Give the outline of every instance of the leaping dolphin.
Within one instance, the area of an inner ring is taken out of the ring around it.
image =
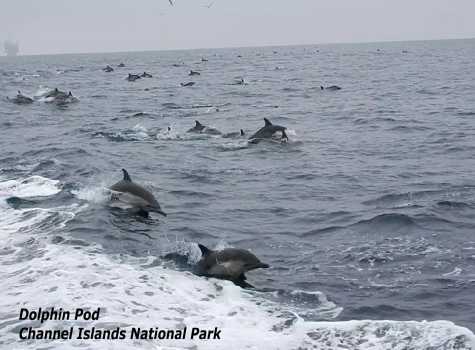
[[[281,132],[281,140],[283,141],[287,141],[288,137],[285,131],[286,127],[281,126],[272,124],[267,118],[264,118],[265,124],[265,126],[260,129],[255,133],[253,135],[249,137],[249,141],[253,143],[256,143],[263,139],[272,139],[277,132]]]
[[[141,186],[132,181],[131,177],[125,169],[122,169],[123,175],[123,179],[110,187],[113,192],[112,195],[112,200],[117,200],[130,205],[135,209],[137,209],[137,213],[148,217],[148,212],[155,212],[167,217],[167,214],[163,212],[158,202],[152,193]]]
[[[230,280],[239,285],[245,287],[253,287],[245,281],[246,279],[245,272],[259,268],[269,268],[269,265],[262,262],[253,254],[247,250],[234,248],[228,248],[218,251],[212,250],[201,244],[198,244],[202,254],[202,258],[197,264],[195,268],[195,273],[200,276],[211,277]]]

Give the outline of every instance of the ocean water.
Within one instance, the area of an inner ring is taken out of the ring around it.
[[[475,119],[475,40],[444,41],[99,54],[36,56],[0,59],[0,349],[475,349]],[[186,325],[222,329],[221,341],[166,340],[144,341],[18,341],[20,327],[60,328],[69,326],[181,328]],[[249,249],[272,267],[246,274],[254,289],[244,290],[227,281],[197,277],[187,267],[200,259],[197,242],[213,248],[234,247]],[[109,206],[107,187],[122,178],[120,168],[126,168],[134,180],[153,190],[168,217],[140,218]],[[245,138],[186,134],[196,119],[225,133],[243,130],[249,135],[264,125],[263,117],[288,128],[289,142],[249,144]],[[78,307],[104,308],[97,322],[19,321],[19,308],[53,307],[71,310]],[[57,87],[78,97],[80,102],[57,107],[41,98],[46,90]],[[36,99],[32,105],[16,105],[5,99],[19,91]],[[152,73],[154,77],[131,82],[124,80],[128,73]],[[163,259],[170,252],[185,256],[187,261]],[[320,86],[339,85],[342,91],[320,90]],[[108,63],[116,70],[108,74],[101,70]],[[187,76],[190,69],[201,71],[201,76]],[[197,83],[191,87],[179,86],[188,80]],[[232,85],[241,76],[247,84]],[[115,67],[124,61],[126,68]]]

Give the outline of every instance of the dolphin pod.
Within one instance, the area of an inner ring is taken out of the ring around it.
[[[232,138],[241,137],[245,135],[245,133],[243,129],[242,130],[241,128],[239,132],[231,132],[224,134],[223,134],[218,130],[214,128],[204,125],[200,122],[197,120],[195,120],[195,126],[191,128],[186,132],[189,133],[196,133],[212,135],[222,135],[223,138]]]
[[[46,98],[46,102],[50,103],[54,103],[58,105],[65,105],[71,103],[78,102],[79,100],[77,97],[73,96],[71,90],[67,93],[66,93],[62,91],[57,88],[55,88],[55,89],[47,93],[44,97]]]
[[[130,205],[134,213],[144,216],[148,216],[149,212],[155,212],[167,217],[166,212],[163,212],[158,202],[152,193],[133,181],[128,173],[126,169],[122,169],[123,175],[123,179],[111,186],[109,190],[113,191],[111,197],[112,201],[118,201]]]
[[[62,91],[56,88],[47,92],[43,95],[38,97],[44,98],[44,102],[49,103],[53,103],[60,106],[65,105],[70,103],[74,103],[79,101],[79,99],[73,95],[71,91],[67,93]],[[13,103],[18,104],[30,104],[34,102],[34,99],[25,95],[18,91],[17,95],[13,99],[7,96],[7,100]]]
[[[263,262],[251,252],[245,249],[235,248],[228,248],[220,250],[212,250],[201,244],[198,244],[202,256],[196,265],[194,271],[197,275],[207,277],[229,280],[242,287],[252,287],[246,280],[246,273],[259,268],[269,268],[269,265]],[[126,205],[132,213],[143,216],[148,217],[149,213],[157,213],[163,216],[168,216],[162,209],[154,194],[138,183],[134,182],[126,169],[122,169],[123,178],[119,181],[110,186],[111,196],[111,202],[119,202]],[[281,141],[287,141],[286,127],[272,123],[269,119],[264,118],[264,125],[247,139],[249,143],[257,143],[262,140],[280,138]],[[244,137],[245,133],[242,128],[237,132],[222,133],[217,129],[207,126],[196,120],[194,126],[186,132],[193,133],[215,135],[220,135],[224,138]],[[44,97],[59,104],[67,103],[76,99],[71,92],[67,93],[56,88],[48,92]],[[31,103],[35,100],[18,92],[17,97],[8,100],[18,104],[26,104]],[[128,74],[126,80],[132,82],[142,78],[152,78],[151,74],[144,71],[142,74]],[[237,77],[232,85],[248,85],[243,77]],[[194,86],[195,82],[186,81],[179,84],[184,87]],[[108,65],[101,69],[105,72],[114,72],[113,66]],[[340,90],[339,86],[335,85],[321,88],[327,90]],[[201,72],[190,70],[188,76],[199,76]],[[116,67],[125,67],[125,64],[121,63]],[[209,61],[202,57],[202,62]],[[172,130],[168,126],[168,132]],[[176,64],[174,66],[184,66]]]
[[[195,273],[200,276],[211,277],[229,280],[243,287],[253,287],[247,283],[245,273],[252,270],[260,268],[269,268],[269,265],[260,261],[254,254],[247,250],[235,248],[228,248],[218,251],[212,250],[201,244],[197,244],[202,254],[202,256],[195,268]]]
[[[272,124],[268,118],[264,118],[265,125],[252,135],[248,139],[249,143],[258,143],[263,140],[273,140],[280,135],[280,141],[284,142],[288,141],[288,137],[286,133],[286,127],[280,125]],[[214,128],[206,126],[199,121],[195,119],[195,126],[186,131],[189,133],[196,133],[214,135],[222,135],[223,138],[228,138],[241,137],[245,135],[245,131],[241,128],[239,132],[232,132],[223,134],[218,130]]]

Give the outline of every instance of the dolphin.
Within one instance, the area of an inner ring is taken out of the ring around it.
[[[152,75],[144,71],[142,75],[141,73],[141,77],[148,78],[152,78]]]
[[[235,79],[233,84],[231,85],[244,85],[246,84],[244,80],[244,78],[240,77],[241,78],[237,78]]]
[[[22,94],[21,91],[18,91],[18,93],[16,97],[11,99],[8,97],[6,98],[10,101],[16,104],[30,104],[34,102],[35,101],[31,98]]]
[[[180,83],[181,86],[184,87],[189,87],[194,85],[196,83],[194,82],[188,82],[184,83]]]
[[[129,73],[127,78],[125,79],[132,82],[137,80],[142,78],[140,76],[135,74],[131,74]]]
[[[148,212],[155,212],[167,217],[167,214],[163,212],[158,202],[151,192],[150,192],[141,186],[132,181],[132,180],[126,169],[122,169],[123,175],[123,179],[110,187],[113,192],[112,195],[112,200],[117,200],[132,205],[137,211],[137,213],[148,217]]]
[[[342,88],[336,85],[332,85],[324,88],[325,90],[336,91],[341,90]],[[320,88],[323,90],[323,87]]]
[[[55,90],[50,91],[44,96],[46,104],[47,103],[54,103],[57,105],[64,105],[72,102],[76,102],[79,100],[73,96],[71,92],[67,93],[62,91],[57,88],[53,89]]]
[[[214,128],[209,127],[202,124],[197,120],[195,120],[195,126],[187,131],[189,133],[201,133],[213,135],[220,135],[221,133],[220,131]]]
[[[60,98],[65,98],[69,95],[64,92],[60,90],[57,88],[56,88],[53,90],[48,92],[44,97],[47,98],[55,98],[53,99]]]
[[[111,72],[115,70],[110,66],[108,64],[106,67],[102,69],[102,70],[106,72]]]
[[[256,143],[263,139],[272,139],[275,133],[280,132],[282,133],[281,140],[283,141],[287,141],[288,137],[285,131],[286,127],[281,126],[272,124],[267,118],[264,118],[265,124],[265,126],[264,126],[251,136],[249,137],[249,141],[252,143]]]
[[[245,131],[244,133],[243,129],[239,129],[241,130],[238,132],[231,132],[223,135],[222,137],[225,138],[232,138],[241,137],[245,135]]]
[[[55,97],[54,102],[59,105],[65,105],[65,104],[78,102],[79,100],[77,97],[73,96],[71,91],[69,91],[67,95],[65,94],[61,94]]]
[[[190,70],[189,76],[198,75],[200,75],[200,72],[196,71]]]
[[[120,63],[120,65],[119,63],[117,67],[122,67],[120,68],[125,67],[125,64],[124,63]]]
[[[245,282],[246,278],[245,273],[258,268],[269,268],[269,265],[262,262],[253,254],[249,251],[244,249],[228,248],[218,251],[212,250],[201,244],[197,244],[202,253],[202,257],[195,267],[195,273],[200,276],[219,278],[233,281],[236,284],[245,287],[253,287]]]

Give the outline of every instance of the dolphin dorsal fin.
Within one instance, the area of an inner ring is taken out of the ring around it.
[[[265,126],[270,126],[273,124],[266,118],[264,118],[265,124]]]
[[[203,125],[197,120],[195,120],[196,125],[194,126],[198,127]]]
[[[131,178],[128,172],[126,171],[128,170],[122,169],[123,175],[124,175],[123,178],[124,181],[132,182]]]
[[[242,130],[244,129],[240,129],[240,135],[243,136],[245,135],[244,131]]]
[[[212,250],[211,250],[205,246],[201,244],[198,244],[199,249],[200,249],[203,256],[204,257],[209,256],[207,255],[211,254]]]

